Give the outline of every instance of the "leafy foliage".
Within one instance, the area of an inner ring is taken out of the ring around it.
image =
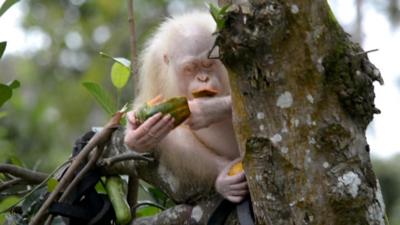
[[[5,213],[1,213],[3,211],[7,209],[12,206],[20,200],[21,199],[17,196],[9,196],[1,201],[0,200],[0,224],[5,224],[3,223],[7,220],[6,219],[7,214]]]
[[[221,8],[211,3],[209,5],[209,9],[211,14],[215,21],[217,25],[217,32],[225,27],[225,16],[230,6],[231,5],[226,5]]]
[[[0,107],[7,101],[12,97],[13,89],[15,89],[19,87],[20,85],[19,81],[13,80],[15,81],[11,82],[9,85],[1,84],[0,82]]]
[[[91,82],[83,82],[82,84],[92,95],[95,99],[110,116],[114,114],[117,110],[117,106],[113,103],[115,102],[108,92],[98,84]]]
[[[118,62],[117,62],[115,63],[114,63],[111,70],[111,74],[112,82],[115,87],[120,90],[121,89],[127,84],[130,74],[130,69],[124,65]]]
[[[129,60],[125,58],[121,57],[113,57],[103,52],[100,52],[100,55],[104,57],[112,59],[114,62],[119,63],[125,67],[129,70],[130,70],[130,64],[131,64]]]
[[[144,193],[141,194],[141,196],[144,196],[144,201],[151,200],[151,202],[155,204],[154,205],[148,207],[154,207],[156,206],[161,209],[164,208],[169,208],[175,205],[175,203],[163,192],[158,188],[152,186],[141,180],[140,185],[141,189]],[[146,207],[148,206],[143,206]]]
[[[59,182],[57,182],[59,181],[53,178],[50,178],[47,182],[47,191],[50,192],[51,192],[55,189]]]
[[[3,56],[7,43],[8,42],[0,42],[0,58]]]
[[[0,8],[0,17],[13,5],[19,1],[20,0],[6,0],[2,5]]]
[[[140,207],[136,212],[136,216],[139,217],[143,217],[152,216],[157,214],[161,212],[162,210],[156,207],[152,206],[143,206],[145,207]]]
[[[8,86],[12,89],[15,89],[20,87],[20,82],[17,80],[12,81]]]
[[[0,107],[8,100],[11,98],[12,94],[12,90],[9,86],[2,84],[0,84]]]
[[[34,191],[24,198],[23,202],[19,205],[14,207],[13,209],[14,213],[10,213],[6,215],[4,214],[0,214],[0,218],[1,220],[1,215],[5,216],[7,222],[4,224],[16,224],[23,225],[28,224],[29,218],[35,214],[43,203],[45,199],[45,195],[47,194],[47,187],[41,187]],[[16,198],[12,201],[8,202],[7,208],[14,205],[21,200],[20,198]]]
[[[102,55],[110,58],[116,62],[112,65],[111,74],[111,79],[112,83],[117,90],[117,101],[115,104],[110,94],[98,84],[93,82],[83,82],[84,87],[94,96],[96,100],[103,108],[109,115],[113,115],[116,111],[119,106],[119,101],[122,89],[125,87],[129,79],[131,73],[130,66],[130,61],[124,58],[118,58],[112,57],[104,53],[99,53]]]

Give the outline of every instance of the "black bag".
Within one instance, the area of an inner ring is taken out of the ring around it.
[[[77,185],[74,192],[71,192],[70,196],[67,197],[65,203],[54,203],[50,206],[49,211],[50,214],[63,216],[66,221],[67,225],[111,225],[115,219],[115,212],[107,195],[96,193],[95,186],[101,177],[100,171],[96,168],[87,173],[81,181]],[[73,156],[76,156],[86,145],[95,133],[91,131],[85,134],[75,142],[73,149]],[[86,163],[82,163],[81,170]]]

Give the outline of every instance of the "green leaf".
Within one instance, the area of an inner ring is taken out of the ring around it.
[[[0,42],[0,58],[1,58],[5,50],[7,43],[8,42]]]
[[[23,162],[20,158],[15,155],[13,155],[9,156],[9,159],[8,159],[11,163],[12,164],[16,166],[22,167],[26,167],[25,166]]]
[[[211,14],[217,25],[217,32],[225,27],[225,16],[230,6],[230,4],[226,5],[221,8],[218,7],[211,3],[209,5],[208,3],[209,10]]]
[[[2,5],[0,8],[0,17],[13,5],[19,1],[20,0],[6,0]]]
[[[13,81],[8,84],[8,85],[11,89],[15,89],[20,87],[20,82],[17,80],[13,80]]]
[[[131,64],[130,60],[127,59],[122,57],[113,57],[103,52],[98,53],[103,57],[112,59],[114,61],[119,63],[123,65],[129,69],[130,69],[130,64]]]
[[[117,110],[116,106],[114,103],[113,99],[109,93],[99,85],[97,83],[89,82],[83,82],[82,84],[92,95],[95,99],[109,115],[113,115]]]
[[[9,209],[11,207],[15,205],[20,199],[18,196],[9,196],[0,201],[0,224],[4,224],[4,223],[6,219],[6,213],[3,213],[4,211]]]
[[[161,212],[162,210],[159,209],[159,208],[151,206],[146,206],[144,207],[139,207],[141,208],[137,209],[136,214],[138,218],[140,217],[144,217],[151,216],[155,215]]]
[[[50,178],[47,182],[47,188],[48,192],[51,192],[55,189],[59,182],[55,179],[54,178]]]
[[[112,59],[116,62],[120,63],[124,66],[128,68],[130,71],[130,67],[131,63],[130,60],[127,59],[122,57],[115,57]]]
[[[19,87],[20,86],[20,82],[16,80],[15,80],[9,84],[5,85],[0,83],[0,107],[7,101],[12,97],[12,90]]]
[[[100,181],[96,183],[95,188],[96,192],[100,194],[107,194],[107,192],[104,186],[101,181]]]
[[[9,86],[2,84],[0,84],[0,107],[8,100],[11,98],[12,94],[12,90]]]
[[[148,191],[155,201],[159,204],[163,204],[168,198],[168,196],[158,188],[153,187],[149,187],[148,190]]]
[[[216,19],[218,16],[219,8],[215,5],[213,3],[209,3],[211,4],[208,4],[210,12],[213,18]]]
[[[229,9],[231,5],[229,4],[225,5],[221,8],[221,10],[220,11],[222,15],[225,15],[228,10]]]
[[[122,89],[127,83],[129,79],[130,75],[130,69],[124,65],[118,62],[115,62],[112,67],[111,72],[111,77],[113,85],[118,89]]]
[[[15,196],[9,196],[5,198],[5,199],[0,202],[0,212],[1,212],[9,208],[19,201],[20,199],[19,197]]]

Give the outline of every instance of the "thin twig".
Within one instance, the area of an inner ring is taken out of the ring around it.
[[[75,177],[73,180],[68,186],[61,196],[59,200],[59,202],[64,202],[66,198],[70,194],[73,189],[83,178],[89,170],[93,168],[94,167],[104,148],[103,146],[98,146],[94,151],[94,153],[90,158],[88,162],[84,167]]]
[[[13,165],[9,164],[0,164],[0,173],[7,173],[17,177],[21,178],[27,182],[30,183],[35,184],[40,183],[47,178],[48,174],[31,170]]]
[[[67,186],[65,190],[61,196],[59,200],[59,202],[65,202],[66,199],[71,192],[82,179],[83,179],[87,172],[93,168],[100,156],[104,148],[102,147],[97,147],[94,151],[94,153],[90,158],[88,162],[79,172],[74,178],[71,183]],[[50,214],[45,223],[45,225],[51,225],[54,218],[54,216]]]
[[[151,206],[161,209],[161,210],[165,210],[166,208],[159,204],[149,201],[143,201],[134,206],[132,210],[136,210],[140,207],[145,206]]]
[[[48,214],[47,210],[53,202],[57,200],[60,192],[65,189],[72,180],[76,173],[79,168],[81,162],[82,162],[87,158],[89,154],[96,146],[100,145],[104,145],[109,139],[113,132],[117,129],[121,119],[124,113],[122,112],[117,112],[102,130],[94,135],[87,144],[75,158],[66,172],[54,190],[50,194],[46,200],[36,214],[32,219],[28,225],[37,225],[41,223],[44,217]]]
[[[24,195],[30,192],[32,190],[23,190],[14,192],[9,192],[5,193],[7,192],[0,193],[0,197],[15,196],[19,196]]]
[[[38,169],[42,161],[41,159],[40,159],[36,161],[35,164],[32,169],[35,171],[37,170],[37,167]]]
[[[143,153],[145,154],[140,154],[133,152],[128,152],[130,153],[126,153],[122,154],[107,158],[101,159],[98,163],[99,166],[103,167],[107,167],[119,162],[129,160],[142,160],[150,162],[154,161],[154,159],[150,157],[147,157],[151,154]]]
[[[136,89],[135,85],[137,84],[138,78],[138,65],[137,58],[136,37],[136,33],[134,13],[134,0],[128,0],[128,17],[130,32],[130,39],[131,61],[131,66],[133,86],[134,91],[132,92],[136,94]],[[139,182],[137,177],[133,176],[129,176],[128,189],[128,198],[127,196],[128,203],[131,208],[137,203],[138,188],[138,184]]]
[[[24,183],[24,180],[20,178],[16,178],[16,179],[11,180],[3,182],[4,183],[0,183],[0,192],[1,192],[10,188],[16,185],[18,185]]]
[[[17,178],[17,177],[14,176],[8,173],[3,173],[4,177],[5,175],[6,180],[9,180]]]
[[[50,214],[47,219],[45,223],[43,224],[46,225],[51,225],[53,221],[54,217],[54,215]]]
[[[23,201],[29,196],[40,188],[45,184],[47,184],[48,180],[62,168],[71,162],[71,159],[68,159],[67,161],[62,164],[50,173],[46,179],[42,182],[34,187],[30,192],[21,198],[15,203],[2,211],[0,211],[0,215],[1,214],[10,210],[10,209],[14,207]]]
[[[356,56],[368,54],[374,52],[379,51],[379,49],[373,49],[371,50],[370,50],[362,52],[356,53]]]
[[[136,67],[138,66],[137,59],[136,37],[135,21],[134,14],[134,0],[128,0],[128,19],[130,31],[130,47],[131,53],[130,51],[131,57],[131,69],[133,77],[132,78],[134,90],[135,90],[135,86],[137,79],[138,68]]]
[[[135,175],[130,175],[129,177],[128,186],[127,199],[129,207],[130,205],[131,211],[132,219],[133,221],[136,217],[136,211],[134,207],[137,203],[138,196],[139,182],[139,178]]]

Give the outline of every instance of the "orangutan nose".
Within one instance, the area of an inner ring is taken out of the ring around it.
[[[207,74],[203,73],[199,74],[197,76],[198,81],[203,82],[208,82],[209,80],[209,76]]]

